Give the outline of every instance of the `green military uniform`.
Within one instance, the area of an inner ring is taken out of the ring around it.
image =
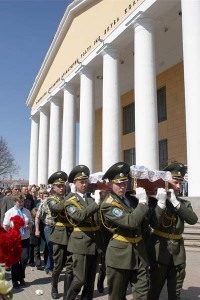
[[[113,192],[108,194],[101,206],[102,219],[105,226],[109,228],[113,232],[113,236],[109,242],[106,253],[107,277],[109,297],[110,300],[123,300],[126,294],[127,287],[129,282],[131,283],[134,299],[147,299],[148,287],[148,262],[146,250],[142,235],[142,222],[149,212],[148,206],[141,203],[138,204],[136,208],[130,207],[126,204],[125,200]],[[115,183],[120,183],[128,180],[128,175],[130,168],[128,165],[122,162],[114,165],[106,172],[102,179],[108,179]]]
[[[168,199],[166,201],[166,206],[160,223],[157,226],[150,224],[153,229],[152,234],[149,239],[148,248],[150,263],[150,276],[151,282],[150,287],[149,300],[158,300],[162,289],[166,280],[167,280],[168,294],[168,299],[172,300],[176,300],[180,299],[180,293],[185,276],[186,258],[184,243],[182,236],[184,229],[184,221],[193,226],[197,222],[198,218],[192,209],[190,202],[177,197],[179,204],[176,209]],[[171,171],[173,180],[183,180],[184,171],[183,164],[178,163],[174,163],[163,170],[167,171]]]
[[[69,220],[74,228],[69,240],[68,247],[68,251],[73,252],[73,271],[74,277],[68,294],[66,300],[74,300],[83,286],[83,288],[81,299],[93,300],[94,281],[95,281],[96,270],[98,262],[98,253],[102,252],[103,245],[100,232],[98,216],[97,212],[99,209],[99,205],[95,202],[93,198],[81,195],[77,193],[71,193],[66,197],[65,206]],[[73,182],[76,180],[88,179],[89,175],[89,169],[85,166],[81,165],[74,168],[69,175],[69,182]]]
[[[72,254],[68,252],[67,248],[69,237],[72,231],[72,227],[67,218],[64,209],[64,197],[57,194],[53,194],[52,196],[47,199],[47,204],[55,221],[55,224],[49,237],[49,240],[53,242],[53,253],[54,267],[52,277],[52,290],[51,294],[53,299],[59,299],[58,290],[58,281],[62,270],[66,265],[66,272],[64,282],[64,295],[66,295],[68,289],[73,277]],[[64,172],[60,171],[55,173],[49,178],[48,183],[51,184],[63,184],[67,181],[68,175]]]

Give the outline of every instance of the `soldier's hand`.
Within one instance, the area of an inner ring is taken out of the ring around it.
[[[177,208],[181,207],[180,206],[180,203],[177,199],[176,197],[173,189],[169,189],[170,194],[171,192],[170,198],[171,199],[169,199],[173,206]]]
[[[91,194],[91,196],[99,206],[101,198],[100,196],[100,192],[102,191],[98,190],[95,190],[95,192]]]
[[[139,203],[145,204],[148,205],[148,199],[145,189],[141,187],[137,188],[136,189],[136,196],[139,201]]]
[[[165,189],[163,188],[158,188],[157,190],[156,199],[158,200],[157,204],[161,209],[165,209],[166,205],[167,193]]]
[[[98,190],[95,190],[94,195],[95,202],[99,205],[100,203],[101,198],[100,193],[102,191]]]

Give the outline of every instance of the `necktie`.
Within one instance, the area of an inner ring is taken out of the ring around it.
[[[130,203],[128,199],[124,197],[123,199],[125,204],[130,208],[130,206],[131,208]]]
[[[17,215],[21,217],[23,219],[24,219],[23,216],[21,209],[18,209],[15,205],[15,207],[17,211]],[[25,231],[24,227],[21,227],[20,230],[21,235],[23,236],[25,232]]]

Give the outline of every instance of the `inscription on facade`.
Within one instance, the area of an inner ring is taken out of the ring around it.
[[[117,17],[112,21],[111,21],[102,33],[102,36],[100,35],[97,37],[95,39],[80,55],[80,59],[82,59],[87,56],[94,46],[95,46],[102,41],[104,36],[113,30],[115,26],[119,23],[120,19],[121,18]],[[64,76],[74,69],[78,64],[80,64],[79,58],[77,58],[65,71],[53,84],[48,90],[48,92],[50,92],[52,88],[56,86],[56,84],[62,80]],[[135,7],[139,2],[143,2],[145,0],[133,0],[135,1],[130,1],[130,3],[128,6],[124,8],[124,15],[125,15],[135,8]],[[46,91],[36,102],[36,105],[47,93]]]

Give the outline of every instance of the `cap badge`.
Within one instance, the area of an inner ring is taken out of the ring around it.
[[[122,168],[123,166],[123,164],[117,166],[118,168]]]
[[[122,173],[120,173],[120,177],[124,177],[124,174]]]
[[[82,172],[82,176],[86,175],[84,174],[86,173]]]

